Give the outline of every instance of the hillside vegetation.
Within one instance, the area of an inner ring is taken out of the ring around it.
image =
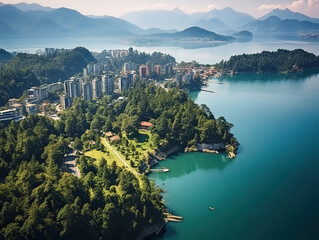
[[[264,51],[260,53],[254,54],[245,54],[233,56],[227,61],[222,61],[216,66],[220,70],[232,70],[235,72],[285,72],[313,68],[319,68],[319,57],[311,53],[309,53],[301,49],[297,49],[292,51],[280,49],[274,52]]]
[[[24,91],[33,86],[38,86],[42,84],[60,81],[64,81],[75,74],[81,72],[83,67],[85,67],[88,63],[97,61],[95,59],[87,49],[80,47],[74,49],[57,55],[41,56],[34,54],[19,53],[15,57],[8,61],[7,61],[0,66],[0,106],[5,105],[8,99],[20,97]]]

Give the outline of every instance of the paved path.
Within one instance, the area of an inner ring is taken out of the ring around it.
[[[106,140],[105,138],[102,139],[106,142],[105,143],[116,155],[123,163],[126,167],[127,167],[135,174],[140,175],[140,173],[138,173],[134,170],[136,169],[134,169],[126,163],[126,161],[122,159],[122,158],[111,146]]]
[[[77,177],[80,178],[80,173],[79,169],[76,165],[75,159],[76,157],[76,152],[71,149],[69,149],[70,151],[67,155],[65,161],[65,165],[67,172],[71,173]]]

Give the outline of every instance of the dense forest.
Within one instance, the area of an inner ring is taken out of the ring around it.
[[[76,74],[82,71],[82,68],[86,66],[88,63],[97,61],[95,59],[87,49],[79,47],[72,50],[63,52],[63,53],[57,55],[41,56],[33,54],[20,53],[10,60],[3,62],[0,66],[0,106],[6,104],[8,99],[13,97],[17,98],[21,96],[25,90],[33,86],[38,86],[42,84],[63,81]]]
[[[8,52],[3,49],[0,49],[0,63],[6,61],[7,61],[13,58],[12,54]]]
[[[319,57],[311,53],[309,53],[301,49],[297,49],[292,51],[280,49],[274,52],[264,51],[260,53],[254,54],[245,54],[233,56],[227,61],[222,61],[217,65],[217,69],[222,70],[232,70],[235,72],[283,72],[296,71],[304,69],[315,68],[319,68]]]
[[[80,161],[81,175],[80,179],[69,173],[61,171],[63,167],[64,155],[68,150],[69,140],[66,136],[73,138],[73,133],[68,130],[68,120],[55,122],[48,118],[32,115],[18,123],[13,122],[8,126],[0,130],[0,154],[1,176],[3,183],[0,184],[0,239],[135,239],[147,226],[162,222],[164,207],[160,194],[160,190],[154,187],[145,176],[136,177],[132,173],[104,160],[100,161],[99,165],[91,164],[89,168],[84,166],[93,160],[83,156]],[[65,131],[61,129],[61,125],[65,127]]]

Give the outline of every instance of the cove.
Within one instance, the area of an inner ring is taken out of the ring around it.
[[[163,195],[169,211],[184,218],[182,223],[168,223],[163,234],[152,239],[279,239],[319,239],[317,228],[319,212],[318,202],[319,198],[319,93],[319,71],[308,71],[303,73],[291,74],[268,73],[260,74],[247,73],[223,78],[210,80],[207,89],[214,91],[214,94],[202,91],[190,92],[191,97],[199,104],[206,104],[216,117],[222,116],[235,125],[232,131],[241,144],[236,159],[230,160],[224,152],[218,155],[202,153],[176,154],[159,163],[159,167],[164,166],[171,170],[167,173],[152,173],[149,177],[154,179],[155,183],[166,191]],[[209,206],[215,207],[215,211],[210,211]]]

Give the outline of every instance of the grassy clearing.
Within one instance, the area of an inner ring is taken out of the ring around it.
[[[121,159],[122,158],[125,162],[131,169],[132,172],[136,171],[134,174],[139,171],[139,164],[141,160],[147,162],[148,154],[155,151],[150,140],[151,139],[151,135],[149,131],[140,129],[137,137],[135,138],[127,137],[125,133],[122,133],[122,142],[118,142],[119,143],[112,144],[107,140],[105,138],[101,138],[101,141],[105,148],[105,152],[100,151],[95,149],[87,152],[84,155],[97,159],[98,166],[100,161],[104,157],[109,165],[114,161],[119,165],[117,166],[126,167],[126,166]],[[106,144],[105,139],[111,145],[112,149]],[[124,137],[128,140],[124,143],[123,142]],[[115,153],[115,151],[120,156],[120,159]]]
[[[114,160],[116,162],[118,166],[124,167],[124,163],[109,149],[108,149],[106,145],[107,152],[109,153],[105,153],[101,151],[95,149],[87,152],[85,152],[85,155],[96,159],[97,161],[97,165],[99,165],[101,159],[104,158],[107,160],[108,165],[111,165]]]

